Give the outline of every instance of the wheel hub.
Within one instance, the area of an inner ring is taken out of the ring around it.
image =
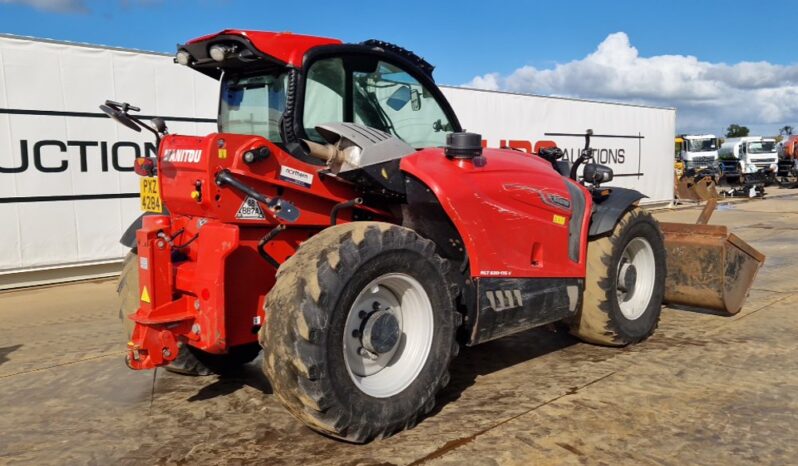
[[[373,353],[380,354],[386,353],[392,350],[399,341],[401,335],[401,331],[398,320],[393,314],[384,310],[380,310],[373,313],[368,316],[364,324],[361,341],[364,347]]]
[[[634,320],[643,315],[648,307],[653,294],[656,278],[656,262],[652,246],[644,237],[635,237],[625,247],[621,256],[621,261],[617,270],[617,292],[618,304],[625,319]]]
[[[343,353],[347,369],[355,385],[365,394],[379,398],[389,397],[401,391],[414,381],[423,368],[432,345],[434,324],[432,305],[423,285],[410,275],[401,273],[389,273],[380,276],[364,287],[355,299],[348,312],[343,337]]]
[[[629,294],[634,292],[635,285],[637,281],[637,269],[633,264],[629,263],[624,263],[621,267],[619,274],[619,289],[624,292]]]

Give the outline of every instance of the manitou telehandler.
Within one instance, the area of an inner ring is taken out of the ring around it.
[[[600,186],[613,178],[610,168],[592,163],[589,130],[584,151],[572,167],[552,143],[541,143],[534,154],[483,147],[479,134],[464,132],[454,112],[432,79],[432,65],[401,47],[374,40],[356,44],[294,34],[227,30],[179,45],[175,61],[221,81],[217,133],[204,136],[168,135],[164,120],[141,121],[130,105],[108,101],[101,109],[131,129],[153,131],[160,144],[157,158],[137,158],[136,171],[141,177],[141,207],[148,212],[121,239],[131,249],[120,282],[121,314],[130,323],[127,364],[135,370],[164,366],[190,373],[218,372],[253,360],[262,348],[264,370],[276,394],[288,410],[314,430],[349,441],[364,442],[411,427],[433,408],[436,394],[449,382],[448,367],[462,345],[472,345],[558,321],[587,342],[620,346],[645,340],[658,325],[662,300],[739,312],[762,258],[755,250],[727,235],[724,226],[660,225],[636,204],[644,196],[636,191]]]

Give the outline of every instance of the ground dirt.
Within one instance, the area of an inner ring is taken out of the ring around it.
[[[734,316],[665,308],[656,334],[645,343],[621,349],[583,344],[566,334],[537,329],[462,351],[454,363],[451,383],[443,392],[433,413],[414,429],[365,445],[350,445],[317,435],[290,416],[270,393],[269,384],[260,371],[260,360],[246,366],[241,373],[224,377],[185,377],[163,371],[133,372],[123,362],[123,333],[116,314],[114,281],[92,282],[0,293],[0,464],[306,464],[381,465],[395,464],[468,465],[521,464],[798,464],[798,255],[794,240],[798,224],[798,196],[744,202],[720,208],[711,223],[723,223],[768,256],[745,308]],[[656,217],[664,221],[694,221],[698,210],[658,211]]]

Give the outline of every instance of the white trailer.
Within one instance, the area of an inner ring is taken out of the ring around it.
[[[132,171],[133,158],[156,153],[151,135],[132,132],[108,119],[97,107],[106,99],[129,102],[141,108],[144,115],[164,117],[171,133],[206,134],[215,131],[218,100],[218,82],[174,63],[172,55],[19,37],[0,35],[0,219],[0,245],[0,288],[115,274],[126,251],[118,241],[125,228],[139,215],[138,178]],[[669,202],[673,199],[672,162],[675,110],[669,109],[443,87],[443,91],[467,129],[482,133],[489,147],[504,146],[532,152],[536,141],[553,139],[573,159],[578,155],[586,128],[592,129],[596,160],[615,169],[614,184],[639,190],[648,196],[647,202]]]

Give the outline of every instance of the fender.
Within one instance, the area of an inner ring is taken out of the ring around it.
[[[168,210],[164,205],[163,208],[164,212],[160,214],[156,213],[146,212],[142,214],[130,224],[121,237],[119,241],[122,245],[130,249],[135,249],[137,246],[136,232],[142,228],[143,220],[144,217],[150,215],[170,215]]]
[[[626,211],[635,203],[646,196],[635,190],[613,187],[609,196],[601,201],[596,201],[591,218],[590,226],[588,234],[590,238],[606,234],[612,231],[617,223]]]

